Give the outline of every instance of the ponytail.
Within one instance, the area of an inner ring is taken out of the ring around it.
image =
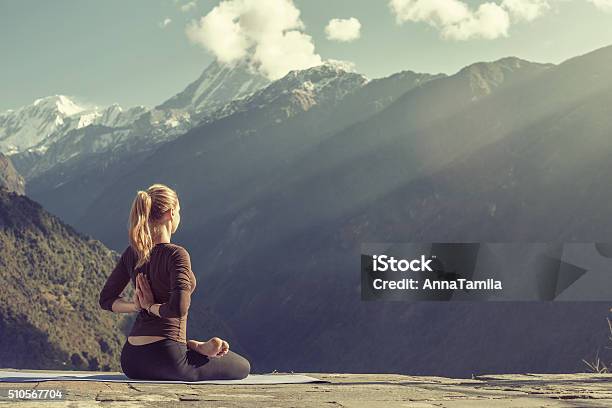
[[[150,253],[153,247],[153,243],[149,223],[149,218],[151,211],[151,198],[146,191],[138,191],[131,208],[129,226],[129,232],[130,244],[136,252],[138,256],[138,260],[135,268],[137,268],[149,260]]]
[[[159,221],[165,212],[172,208],[176,208],[178,204],[178,196],[175,191],[163,184],[152,184],[146,191],[138,191],[134,200],[131,208],[128,226],[129,243],[138,256],[138,260],[134,268],[138,268],[150,260],[150,254],[153,248],[153,242],[152,229],[155,234],[158,234]]]

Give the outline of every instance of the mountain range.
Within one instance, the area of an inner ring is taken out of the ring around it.
[[[542,241],[604,241],[611,228],[612,212],[606,204],[612,197],[607,185],[611,149],[612,47],[606,47],[556,65],[536,63],[512,57],[473,64],[452,75],[405,72],[371,80],[334,62],[289,74],[271,83],[248,76],[240,77],[249,91],[218,103],[198,92],[200,80],[135,121],[150,126],[152,112],[189,117],[177,133],[135,132],[111,149],[84,154],[78,160],[58,162],[34,175],[27,170],[32,151],[12,154],[16,169],[26,176],[26,193],[69,224],[118,250],[126,246],[125,222],[134,192],[158,181],[172,186],[180,195],[183,221],[174,238],[190,251],[195,274],[206,283],[191,303],[198,310],[212,309],[232,330],[228,341],[239,341],[260,370],[391,372],[461,376],[491,372],[555,372],[583,370],[582,360],[606,340],[605,321],[610,306],[603,303],[395,303],[363,302],[360,298],[360,244],[365,242]],[[71,132],[86,133],[92,141],[117,131],[93,124]],[[204,333],[198,324],[190,334],[200,338]],[[208,82],[219,86],[226,81],[218,76]],[[192,108],[194,101],[206,102],[203,108]],[[56,156],[65,153],[58,143]],[[212,67],[205,71],[229,73]]]
[[[64,192],[67,191],[80,202],[76,207],[85,207],[105,186],[108,181],[120,176],[125,171],[124,164],[139,161],[160,145],[183,133],[229,102],[244,97],[268,83],[268,80],[253,72],[243,63],[229,67],[213,62],[197,80],[188,85],[185,90],[154,108],[149,109],[142,106],[131,108],[124,112],[120,106],[115,105],[102,109],[87,110],[65,96],[54,96],[35,101],[33,105],[4,113],[6,123],[21,123],[17,125],[0,127],[0,152],[4,149],[18,171],[28,182],[28,196],[45,203],[46,208],[60,215],[66,222],[74,222],[79,213],[70,211],[68,217],[62,212]],[[23,139],[20,150],[10,141]],[[48,118],[43,126],[38,117]]]

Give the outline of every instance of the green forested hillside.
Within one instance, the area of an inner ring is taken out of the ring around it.
[[[47,212],[37,203],[24,196],[0,189],[0,302],[0,366],[5,367],[41,369],[61,368],[66,369],[119,369],[119,355],[124,337],[119,328],[128,326],[127,315],[121,316],[101,310],[98,304],[98,295],[106,277],[114,266],[118,254],[108,249],[101,243],[79,233]]]

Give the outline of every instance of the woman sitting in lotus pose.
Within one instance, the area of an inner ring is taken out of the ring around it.
[[[166,185],[153,183],[146,191],[138,191],[131,208],[129,227],[129,244],[100,292],[99,303],[102,308],[117,313],[138,312],[137,317],[123,347],[121,354],[121,366],[126,376],[133,379],[191,381],[222,379],[243,379],[250,373],[250,362],[242,356],[230,350],[228,342],[217,337],[204,342],[186,339],[186,326],[191,297],[196,285],[196,280],[191,268],[190,258],[186,249],[170,242],[171,235],[176,232],[180,221],[180,207],[177,193]],[[135,288],[133,301],[126,301],[120,295],[130,280]]]

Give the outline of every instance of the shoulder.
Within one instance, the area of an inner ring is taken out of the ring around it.
[[[183,246],[176,244],[172,243],[168,243],[164,245],[165,249],[165,250],[169,252],[171,256],[176,257],[182,257],[187,256],[188,258],[189,254],[188,252]]]
[[[127,246],[124,250],[121,255],[121,259],[124,260],[130,259],[134,257],[135,253],[135,252],[131,245],[127,245]]]
[[[167,246],[170,253],[170,257],[176,262],[190,262],[190,257],[188,251],[183,247],[179,245],[175,244],[170,244]]]
[[[128,265],[133,265],[138,256],[136,252],[132,246],[128,244],[128,245],[123,252],[120,259]]]

